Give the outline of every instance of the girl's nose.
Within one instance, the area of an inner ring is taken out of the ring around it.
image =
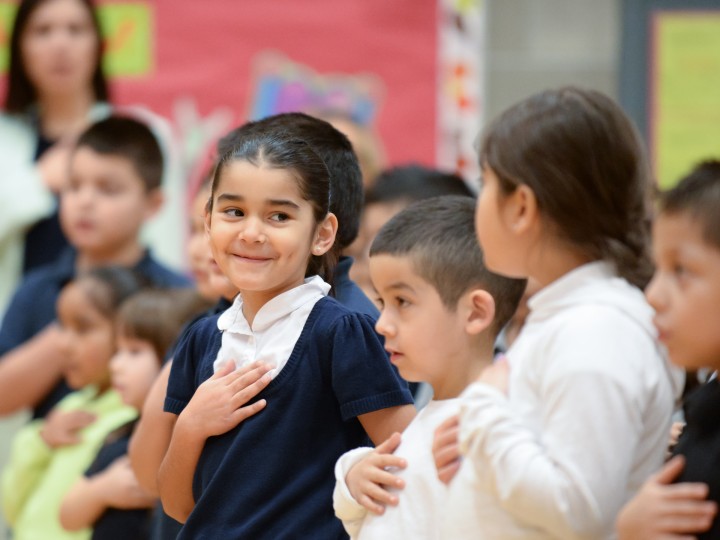
[[[266,238],[263,227],[259,219],[250,217],[244,221],[240,234],[241,239],[249,243],[264,242]]]

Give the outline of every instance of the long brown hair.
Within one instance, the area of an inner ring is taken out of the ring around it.
[[[614,264],[619,275],[643,289],[653,273],[649,253],[650,211],[650,175],[643,145],[634,126],[616,103],[600,92],[570,87],[537,93],[507,110],[490,126],[482,142],[480,153],[481,163],[491,168],[497,176],[502,192],[509,195],[522,183],[534,191],[540,213],[556,226],[559,234],[594,260],[606,260]]]

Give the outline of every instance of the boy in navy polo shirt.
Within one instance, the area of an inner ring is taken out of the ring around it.
[[[39,268],[27,276],[15,293],[0,327],[0,414],[8,414],[27,407],[32,408],[34,417],[42,417],[69,391],[61,376],[63,357],[58,342],[55,305],[61,288],[79,272],[95,267],[118,264],[134,268],[146,276],[151,283],[160,286],[189,286],[189,280],[157,263],[138,239],[142,225],[160,209],[163,199],[160,183],[163,169],[162,153],[157,141],[147,126],[133,119],[115,116],[94,124],[80,136],[70,163],[70,180],[60,194],[60,223],[72,247],[62,255],[56,263]],[[74,424],[90,422],[90,417],[73,422],[74,430],[82,427]]]

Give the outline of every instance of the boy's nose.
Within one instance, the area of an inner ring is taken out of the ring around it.
[[[395,334],[395,330],[394,325],[390,324],[389,318],[385,312],[383,311],[377,321],[375,327],[376,331],[381,335],[386,337],[391,336]]]
[[[645,290],[645,295],[648,302],[656,311],[660,311],[665,306],[662,280],[659,272],[656,271]]]

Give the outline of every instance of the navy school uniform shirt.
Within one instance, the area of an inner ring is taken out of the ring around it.
[[[76,252],[69,247],[55,263],[38,268],[27,275],[15,292],[3,319],[0,329],[0,356],[23,344],[42,330],[56,319],[56,302],[62,288],[75,277]],[[186,287],[192,285],[189,279],[167,268],[154,260],[147,250],[143,257],[133,268],[146,277],[153,284],[160,287]],[[65,382],[60,382],[33,411],[33,418],[44,417],[54,405],[70,392]]]
[[[673,455],[685,455],[686,463],[684,469],[675,482],[705,482],[709,488],[708,499],[720,504],[720,417],[718,413],[720,409],[720,382],[716,378],[694,390],[688,397],[684,407],[686,424],[678,441],[673,450]],[[716,516],[710,529],[704,533],[697,535],[698,540],[720,539],[720,519]]]
[[[335,460],[346,451],[370,443],[357,416],[385,408],[413,403],[406,383],[399,378],[388,360],[370,317],[350,311],[332,298],[324,297],[315,304],[285,367],[256,399],[267,399],[266,407],[227,433],[207,440],[196,469],[192,488],[196,504],[178,538],[192,539],[241,538],[264,539],[303,538],[322,539],[347,538],[340,521],[335,518],[332,505]],[[179,415],[198,386],[213,374],[213,364],[221,344],[221,333],[217,326],[218,315],[198,321],[186,334],[175,355],[164,410]]]
[[[151,508],[141,509],[128,509],[108,508],[93,525],[92,540],[147,540],[150,536],[151,518],[152,512]],[[110,434],[91,465],[85,473],[86,478],[90,478],[102,472],[112,465],[114,461],[123,456],[127,455],[129,440],[136,421],[133,421],[119,428]]]
[[[379,317],[379,311],[375,305],[348,275],[353,262],[353,258],[346,256],[342,256],[336,266],[333,277],[333,295],[340,303],[352,311],[369,315],[376,321]]]

